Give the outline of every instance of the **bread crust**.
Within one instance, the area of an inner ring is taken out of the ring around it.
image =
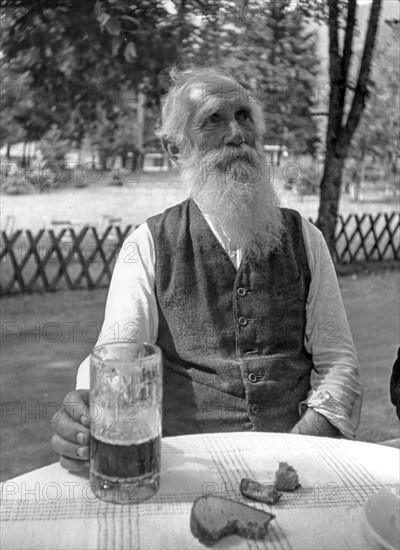
[[[212,546],[225,536],[236,535],[255,540],[263,539],[267,533],[270,521],[276,517],[272,514],[268,513],[248,505],[230,500],[209,495],[197,498],[194,502],[192,507],[190,521],[190,526],[192,534],[207,546]]]
[[[282,493],[278,492],[273,484],[262,484],[256,481],[252,480],[248,478],[241,479],[240,490],[242,495],[249,499],[259,502],[262,502],[267,504],[272,505],[276,504],[280,499],[282,497]]]

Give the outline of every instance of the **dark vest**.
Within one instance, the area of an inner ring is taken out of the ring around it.
[[[167,436],[204,432],[251,430],[285,432],[290,430],[299,419],[299,403],[306,398],[310,388],[311,357],[304,349],[305,311],[310,282],[310,273],[302,235],[301,216],[293,210],[282,209],[285,227],[282,246],[258,265],[244,257],[238,272],[193,200],[187,200],[147,220],[155,245],[155,288],[159,316],[158,345],[163,349],[164,381],[163,412],[163,434]]]

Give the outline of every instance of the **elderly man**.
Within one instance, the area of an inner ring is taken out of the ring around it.
[[[129,338],[158,344],[162,348],[164,375],[163,434],[168,436],[200,432],[254,430],[353,438],[359,421],[362,392],[356,356],[334,269],[321,233],[295,211],[281,208],[267,174],[262,150],[263,114],[258,102],[228,74],[213,68],[173,73],[174,85],[164,100],[158,134],[166,150],[179,167],[183,184],[187,187],[189,199],[149,219],[128,237],[116,263],[107,301],[104,324],[98,343]],[[89,439],[87,407],[89,372],[87,358],[79,368],[76,391],[67,394],[61,413],[56,415],[53,447],[61,456],[61,465],[73,471],[87,465]]]

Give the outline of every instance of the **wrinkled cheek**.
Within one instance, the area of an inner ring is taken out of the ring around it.
[[[202,136],[198,143],[198,148],[200,153],[205,153],[218,150],[224,146],[223,135],[222,133],[216,131],[211,134],[209,134]]]
[[[256,147],[257,140],[257,136],[255,132],[254,131],[250,131],[245,133],[245,140],[246,144],[254,148]]]

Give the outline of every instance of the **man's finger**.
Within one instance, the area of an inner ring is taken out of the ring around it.
[[[62,408],[53,417],[52,421],[53,429],[63,438],[71,442],[83,445],[89,445],[90,433],[88,428],[82,424],[73,420]]]
[[[87,461],[89,458],[89,445],[81,445],[73,443],[63,438],[57,433],[52,436],[52,446],[53,450],[59,454],[76,460]]]
[[[63,406],[64,409],[71,418],[77,422],[79,422],[88,427],[90,426],[89,415],[89,390],[76,390],[67,394],[64,399]]]
[[[72,459],[64,456],[60,456],[60,465],[68,471],[77,473],[80,472],[88,472],[88,469],[90,465],[91,464],[87,461],[84,462]]]

